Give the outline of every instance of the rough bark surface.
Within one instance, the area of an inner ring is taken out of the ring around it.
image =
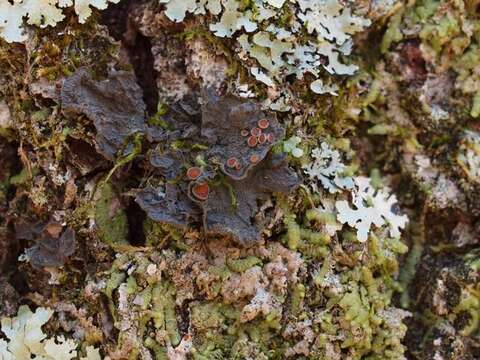
[[[122,0],[103,10],[95,9],[83,25],[78,23],[79,9],[62,10],[65,18],[48,25],[51,7],[35,23],[32,10],[24,15],[23,42],[7,42],[8,16],[0,13],[0,326],[0,359],[98,359],[359,359],[480,360],[480,2],[475,0],[353,1]],[[30,326],[45,334],[34,344],[25,333]],[[50,315],[38,326],[33,323],[43,310]],[[13,9],[15,4],[0,0],[0,9]],[[11,318],[24,325],[9,331]]]

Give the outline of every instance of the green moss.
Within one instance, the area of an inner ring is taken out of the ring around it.
[[[401,41],[403,39],[403,35],[401,31],[401,26],[400,26],[403,16],[403,11],[399,11],[393,15],[389,23],[386,31],[383,37],[380,48],[381,53],[383,54],[387,53],[392,43]],[[366,105],[372,102],[372,100],[378,96],[373,94],[378,93],[378,87],[374,87],[375,82],[372,86],[371,95],[367,96]]]
[[[423,0],[416,2],[416,6],[413,10],[415,15],[416,15],[416,20],[420,22],[424,22],[435,13],[441,2],[438,0]]]
[[[114,320],[115,321],[117,320],[116,311],[113,298],[113,291],[117,289],[120,285],[122,283],[125,281],[126,277],[125,273],[121,272],[113,271],[110,275],[109,279],[107,281],[106,286],[103,292],[104,292],[107,297],[109,301],[109,307],[110,313]]]
[[[168,360],[169,358],[168,359],[167,349],[163,346],[162,346],[152,338],[151,337],[147,337],[144,342],[145,346],[149,349],[153,351],[155,355],[155,360]]]
[[[315,285],[319,286],[323,286],[325,278],[326,274],[330,271],[332,265],[332,261],[331,256],[329,256],[325,258],[325,259],[320,270],[315,275],[313,280]]]
[[[470,112],[470,115],[475,118],[477,118],[480,114],[480,91],[477,91],[474,96],[473,98],[472,105]]]
[[[21,170],[21,172],[11,177],[9,181],[11,185],[16,186],[25,185],[35,176],[39,173],[39,169],[36,167],[34,167],[30,169],[25,168]]]
[[[241,313],[231,305],[227,305],[220,302],[201,302],[194,304],[191,308],[191,321],[197,337],[197,341],[193,353],[194,358],[202,359],[206,358],[209,359],[218,356],[223,360],[223,354],[230,351],[239,331],[244,327],[238,321]]]
[[[136,282],[135,277],[131,276],[130,275],[127,279],[126,284],[126,288],[125,290],[127,294],[135,294],[139,289]]]
[[[471,270],[476,271],[480,271],[480,251],[478,250],[473,250],[463,257],[466,264]],[[480,290],[480,284],[477,289]]]
[[[325,211],[321,211],[315,208],[316,209],[311,209],[307,210],[305,216],[308,221],[315,221],[325,225],[333,225],[337,223],[336,217],[334,213]]]
[[[469,336],[474,334],[479,330],[480,322],[480,298],[478,292],[475,295],[474,291],[470,291],[467,289],[463,289],[462,294],[461,300],[458,304],[453,311],[456,315],[464,311],[468,313],[470,318],[467,324],[463,328],[459,333],[463,336]]]
[[[298,250],[308,257],[317,258],[323,258],[327,255],[329,250],[326,246],[330,241],[330,237],[328,234],[301,227],[295,220],[292,215],[285,215],[284,219],[284,223],[287,227],[287,231],[284,237],[284,241],[291,250]],[[328,220],[328,216],[325,217],[321,214],[313,210],[311,211],[307,211],[308,214],[306,218],[310,220],[322,220],[320,221]]]
[[[145,245],[147,246],[159,248],[165,247],[167,244],[172,246],[180,250],[187,250],[188,246],[184,242],[184,231],[172,225],[158,223],[148,218],[143,223],[144,232],[146,240]]]
[[[296,250],[300,242],[301,238],[301,231],[300,227],[295,221],[294,217],[290,215],[285,215],[284,219],[284,223],[287,227],[286,240],[288,247],[292,250]]]
[[[98,237],[104,242],[110,245],[123,245],[128,244],[127,240],[128,232],[128,224],[126,215],[112,185],[106,182],[102,187],[98,189],[99,196],[95,203],[95,208],[94,215]]]
[[[425,41],[429,43],[438,54],[442,49],[444,44],[451,40],[451,39],[460,34],[460,26],[457,20],[453,16],[446,15],[436,24],[428,24],[424,27],[420,33],[420,37]]]
[[[425,215],[423,211],[420,220],[412,225],[412,232],[413,244],[401,269],[399,277],[399,283],[401,287],[402,295],[401,293],[400,303],[403,308],[409,308],[410,304],[410,297],[408,288],[416,273],[417,266],[420,262],[423,252],[423,245],[425,241],[425,229],[424,225]]]
[[[175,288],[168,282],[160,282],[153,287],[152,294],[152,308],[151,313],[155,328],[160,329],[165,329],[168,335],[170,342],[174,347],[178,345],[181,339],[178,331],[175,308]]]
[[[124,150],[119,151],[118,157],[115,161],[114,167],[110,170],[103,183],[107,183],[116,170],[130,162],[135,158],[142,153],[142,144],[143,134],[139,133],[133,135],[133,139],[127,139],[127,143],[125,144],[124,148],[128,148],[128,145],[133,145],[131,151],[127,154],[122,153]]]
[[[302,284],[295,284],[293,288],[292,294],[291,307],[291,311],[293,315],[297,315],[301,312],[302,308],[303,300],[305,297],[305,286]]]
[[[233,271],[238,273],[242,273],[244,272],[253,266],[262,264],[262,260],[254,256],[249,256],[243,259],[235,259],[235,260],[227,258],[226,262],[229,269]]]
[[[145,248],[121,247],[114,245],[127,244],[128,232],[127,219],[114,188],[108,180],[116,170],[142,153],[143,135],[137,134],[125,147],[135,145],[128,154],[120,152],[113,168],[98,189],[98,197],[92,207],[99,237],[117,251],[121,257],[104,276],[106,280],[105,293],[117,327],[124,321],[130,322],[131,332],[121,332],[120,345],[132,341],[131,358],[138,357],[142,343],[159,359],[167,359],[166,345],[177,346],[185,332],[185,325],[176,321],[189,321],[188,334],[193,336],[192,359],[286,359],[285,352],[292,349],[303,334],[286,336],[286,327],[296,327],[300,321],[310,321],[315,340],[309,345],[310,356],[295,355],[290,358],[330,359],[326,352],[343,348],[341,355],[354,359],[399,359],[402,352],[401,335],[405,328],[391,329],[380,316],[380,312],[391,306],[392,295],[398,286],[395,280],[396,273],[406,267],[405,277],[400,279],[402,288],[408,286],[421,251],[415,245],[406,263],[399,270],[398,257],[408,249],[399,239],[390,239],[386,233],[374,228],[367,243],[359,243],[354,232],[338,226],[335,210],[323,211],[316,209],[325,200],[350,199],[350,193],[329,194],[320,190],[316,192],[307,184],[287,199],[276,201],[284,215],[284,229],[278,222],[273,224],[268,244],[281,240],[288,248],[270,258],[271,248],[264,244],[247,249],[228,243],[239,254],[233,259],[208,253],[199,244],[204,240],[197,227],[186,232],[146,219],[143,225],[146,241]],[[368,73],[364,71],[351,80],[338,79],[339,97],[314,96],[300,79],[288,88],[293,92],[301,88],[302,96],[298,103],[299,108],[305,106],[309,116],[292,118],[289,113],[278,116],[288,125],[287,134],[305,134],[305,151],[310,150],[318,140],[316,136],[330,137],[352,162],[345,173],[352,177],[361,167],[354,162],[357,156],[369,160],[361,170],[373,169],[371,175],[375,187],[381,186],[380,169],[393,172],[396,167],[374,156],[357,151],[371,135],[381,135],[387,144],[402,140],[402,130],[392,124],[383,106],[389,101],[384,79],[379,75],[372,75],[373,63]],[[454,17],[432,17],[437,11],[439,1],[419,1],[395,9],[381,44],[382,53],[387,54],[394,44],[403,40],[402,23],[408,17],[421,27],[423,42],[443,51],[448,45],[446,39],[457,48],[463,44],[458,34],[458,20]],[[225,303],[227,296],[229,282],[253,267],[258,267],[263,273],[261,282],[268,283],[266,289],[272,297],[275,309],[248,322],[242,322],[242,308],[253,299],[250,295]],[[234,78],[266,95],[265,86],[253,82],[247,71],[236,59],[228,40],[218,39],[203,28],[197,30],[186,24],[187,31],[181,35],[186,42],[201,35],[217,52],[225,54]],[[62,68],[42,60],[41,75],[53,80],[86,62],[80,53],[72,50]],[[37,109],[35,101],[24,99],[16,106],[24,106],[22,111],[33,112],[34,122],[48,122],[52,112]],[[465,56],[466,63],[458,67],[459,78],[468,78],[477,64],[477,52]],[[149,125],[169,129],[170,125],[162,118],[168,109],[160,103],[155,115],[147,121]],[[289,29],[294,15],[292,3],[286,2],[277,21]],[[44,51],[45,59],[65,58],[65,44],[56,48],[50,44]],[[470,299],[461,302],[456,311],[468,313],[479,306]],[[189,145],[180,139],[171,146],[178,149],[205,149],[203,144]],[[472,314],[471,321],[464,329],[466,334],[474,333],[479,325]],[[242,1],[242,10],[258,11],[255,1]],[[305,157],[291,164],[297,171],[309,159]],[[53,143],[40,138],[39,142],[47,152]],[[151,178],[135,178],[133,184],[147,184]],[[18,184],[27,184],[31,176],[26,172]],[[358,123],[365,118],[375,124],[368,130],[369,125]],[[475,97],[470,113],[477,116],[476,101]],[[301,262],[299,274],[288,273],[297,266]],[[194,161],[202,167],[206,163],[202,157]],[[232,207],[236,202],[236,194],[231,190]],[[324,228],[328,225],[335,228],[333,235]],[[81,49],[71,37],[71,47]],[[286,267],[288,274],[274,272]],[[272,152],[278,153],[283,150],[277,145]],[[82,178],[75,180],[81,189]],[[305,33],[302,40],[310,39],[310,35]],[[480,266],[472,259],[472,268]],[[372,146],[380,146],[376,138]]]

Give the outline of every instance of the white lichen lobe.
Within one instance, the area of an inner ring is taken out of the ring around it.
[[[23,24],[23,19],[26,18],[27,24],[38,26],[42,28],[49,26],[55,26],[65,18],[63,9],[74,5],[74,9],[79,19],[79,23],[85,23],[87,19],[92,13],[91,7],[103,10],[107,8],[108,2],[117,3],[121,0],[14,0],[12,3],[7,0],[0,0],[0,37],[4,38],[7,42],[21,42],[26,40],[25,30]]]
[[[357,237],[359,241],[363,242],[367,241],[370,230],[373,224],[377,227],[386,226],[389,230],[390,236],[394,238],[399,238],[401,234],[400,230],[406,226],[408,219],[406,215],[399,215],[394,212],[393,208],[397,202],[396,196],[382,189],[376,190],[372,185],[369,178],[361,176],[354,178],[355,184],[355,188],[352,192],[352,208],[346,200],[336,201],[336,208],[338,212],[337,219],[343,224],[347,223],[348,225],[357,229]]]

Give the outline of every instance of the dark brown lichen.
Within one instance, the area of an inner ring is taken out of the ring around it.
[[[149,158],[150,164],[157,170],[158,174],[164,177],[168,181],[178,178],[182,175],[182,168],[178,165],[185,162],[185,158],[182,152],[175,150],[162,153],[160,149],[155,149],[150,153]]]
[[[245,244],[260,241],[259,225],[254,220],[258,208],[257,201],[267,200],[275,192],[289,193],[299,182],[297,175],[289,169],[283,157],[267,156],[272,148],[284,135],[284,130],[274,115],[264,113],[256,102],[242,100],[231,96],[222,97],[210,90],[204,90],[202,96],[200,109],[192,99],[187,99],[176,104],[162,118],[162,126],[151,126],[147,132],[150,140],[158,143],[149,155],[149,162],[155,168],[156,174],[161,175],[168,183],[163,187],[149,187],[140,191],[137,195],[136,201],[153,220],[184,227],[193,222],[202,223],[209,234],[232,237],[235,241]],[[254,145],[247,143],[250,138],[256,140]],[[257,141],[263,135],[263,141]]]
[[[97,131],[96,139],[98,151],[108,159],[113,160],[116,154],[123,148],[128,153],[127,141],[133,134],[145,131],[146,107],[142,97],[142,92],[136,81],[134,73],[122,71],[111,72],[106,80],[99,81],[95,80],[85,67],[74,72],[74,75],[64,80],[61,91],[61,102],[62,110],[66,113],[84,114],[93,122]]]
[[[299,178],[286,164],[284,157],[270,155],[244,179],[220,184],[213,188],[205,207],[208,231],[214,235],[225,235],[230,236],[240,243],[246,244],[261,241],[261,229],[254,216],[258,211],[257,200],[267,200],[274,193],[280,193],[289,194],[299,183]]]
[[[273,139],[281,139],[284,135],[284,130],[273,114],[266,115],[260,108],[259,104],[251,101],[247,102],[233,97],[220,98],[213,92],[209,91],[204,94],[204,103],[202,107],[202,124],[201,133],[206,139],[210,147],[206,154],[208,159],[218,162],[222,171],[232,179],[237,180],[246,178],[251,168],[266,157],[274,142],[266,142],[259,144],[258,139],[263,131],[267,137],[271,134]],[[234,155],[240,167],[227,167],[227,162]],[[268,119],[268,124],[263,130],[257,126],[259,121]],[[251,136],[246,139],[242,133],[245,129],[251,132]],[[252,163],[251,159],[254,154],[257,161]],[[252,138],[251,145],[247,142]]]
[[[18,307],[20,297],[16,290],[6,281],[6,279],[0,277],[0,302],[2,305],[0,308],[0,317],[9,316],[13,315]]]
[[[163,187],[148,187],[143,189],[137,194],[136,201],[140,206],[148,215],[151,219],[159,222],[182,227],[186,227],[192,220],[198,220],[200,214],[200,210],[191,199],[187,196],[186,191],[179,186],[171,184],[167,184]]]
[[[71,255],[75,252],[76,244],[76,240],[75,233],[72,229],[68,228],[62,232],[62,226],[57,223],[51,223],[46,225],[34,240],[35,241],[35,245],[25,250],[25,253],[28,260],[35,268],[52,267],[59,267],[63,266]]]

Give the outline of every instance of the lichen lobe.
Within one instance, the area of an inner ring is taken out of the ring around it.
[[[117,71],[110,74],[107,79],[99,81],[94,80],[86,68],[81,68],[70,77],[66,78],[63,82],[60,95],[62,110],[68,114],[84,114],[93,122],[97,131],[96,139],[98,151],[108,159],[113,160],[115,156],[120,150],[125,148],[127,139],[134,134],[145,131],[146,111],[146,106],[142,98],[142,91],[137,83],[133,73],[124,71]]]

